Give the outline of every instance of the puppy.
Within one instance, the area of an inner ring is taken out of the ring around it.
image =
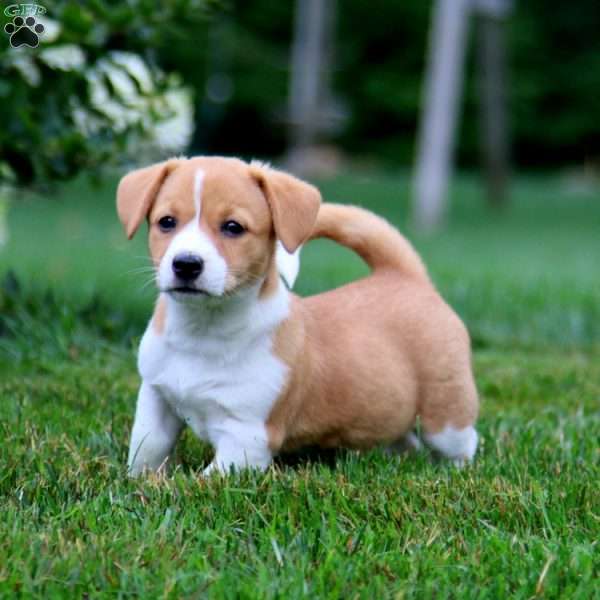
[[[418,416],[424,442],[459,465],[473,457],[478,442],[474,425],[478,410],[478,398],[472,375],[469,336],[461,321],[436,292],[418,255],[397,230],[376,215],[356,207],[322,204],[318,189],[291,176],[258,163],[246,163],[229,157],[176,158],[130,173],[121,180],[117,194],[117,211],[130,239],[146,218],[149,225],[149,246],[159,292],[155,312],[141,342],[138,364],[141,381],[128,461],[130,474],[164,468],[184,425],[215,448],[215,457],[204,473],[247,467],[267,468],[274,454],[307,446],[369,448],[379,444],[419,443],[412,431]],[[279,264],[292,282],[297,270],[294,254],[305,241],[325,236],[357,252],[373,270],[368,277],[325,293],[302,299],[289,292],[278,274],[277,243],[282,243],[287,264]]]

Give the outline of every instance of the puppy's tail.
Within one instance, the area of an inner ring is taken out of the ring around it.
[[[420,258],[412,246],[395,228],[382,218],[367,210],[354,206],[325,203],[320,206],[315,226],[310,239],[324,237],[332,240],[354,251],[375,271],[382,269],[393,269],[407,276],[421,280],[429,281],[426,269]]]

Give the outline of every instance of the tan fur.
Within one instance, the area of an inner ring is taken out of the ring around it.
[[[152,325],[154,329],[157,334],[161,335],[164,331],[166,320],[166,312],[167,308],[165,300],[161,296],[158,300],[156,304],[154,314],[152,320]]]
[[[261,287],[259,296],[262,301],[275,294],[279,285],[279,274],[277,270],[277,266],[275,260],[275,255],[273,254],[270,261],[270,265],[268,269],[266,277]]]
[[[311,234],[310,239],[326,237],[352,249],[373,269],[390,268],[421,281],[429,281],[425,266],[411,244],[393,227],[385,220],[371,212],[356,206],[340,205],[328,203],[321,206],[315,226]]]
[[[250,166],[250,171],[263,192],[270,208],[275,232],[288,252],[292,253],[308,238],[316,218],[321,200],[320,192],[311,185],[304,183],[300,184],[299,180],[290,175],[267,168],[253,161]]]
[[[272,451],[289,450],[310,444],[364,448],[396,441],[413,427],[418,416],[426,432],[435,433],[450,425],[461,429],[475,422],[479,405],[471,371],[470,340],[463,323],[437,293],[417,253],[395,228],[372,213],[356,207],[323,204],[319,210],[320,195],[315,188],[288,175],[254,163],[249,165],[236,159],[198,157],[190,160],[176,159],[126,175],[119,186],[118,211],[129,236],[133,234],[145,216],[149,222],[149,246],[154,263],[158,265],[172,238],[195,214],[193,198],[194,178],[198,168],[204,171],[200,228],[208,235],[227,263],[230,278],[226,286],[227,293],[261,280],[260,298],[271,296],[280,284],[275,265],[275,239],[280,238],[289,252],[308,239],[325,236],[356,251],[374,270],[369,276],[331,291],[303,299],[291,294],[290,317],[280,325],[273,338],[273,352],[290,367],[288,381],[269,417],[267,428]],[[230,218],[240,222],[248,232],[239,238],[228,238],[219,231],[222,223]],[[157,226],[158,220],[167,214],[179,220],[175,232],[163,233]],[[164,306],[158,302],[153,322],[157,332],[164,330]]]
[[[117,192],[117,209],[120,220],[124,226],[128,238],[131,239],[148,213],[153,202],[166,177],[177,167],[180,161],[176,159],[171,160],[134,171],[123,177],[119,184]]]
[[[412,428],[418,415],[426,432],[437,433],[449,424],[459,429],[474,424],[478,410],[478,400],[471,369],[469,336],[461,321],[436,292],[420,259],[410,244],[384,220],[360,208],[323,204],[311,237],[328,237],[357,251],[374,270],[370,276],[337,289],[305,299],[294,297],[292,317],[279,328],[273,350],[291,368],[290,383],[270,415],[268,430],[273,450],[287,450],[310,444],[362,448],[395,441]]]

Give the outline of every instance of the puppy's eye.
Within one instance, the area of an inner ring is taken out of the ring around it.
[[[177,223],[176,219],[171,216],[166,216],[161,218],[158,222],[159,229],[163,232],[168,232],[172,230],[176,227]]]
[[[237,237],[243,234],[245,230],[243,226],[237,222],[232,220],[224,222],[221,226],[221,232],[227,236],[232,237]]]

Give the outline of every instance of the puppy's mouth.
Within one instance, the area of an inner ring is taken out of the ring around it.
[[[164,290],[168,293],[186,295],[191,295],[189,296],[197,295],[212,296],[204,290],[199,289],[187,286],[176,286]]]

